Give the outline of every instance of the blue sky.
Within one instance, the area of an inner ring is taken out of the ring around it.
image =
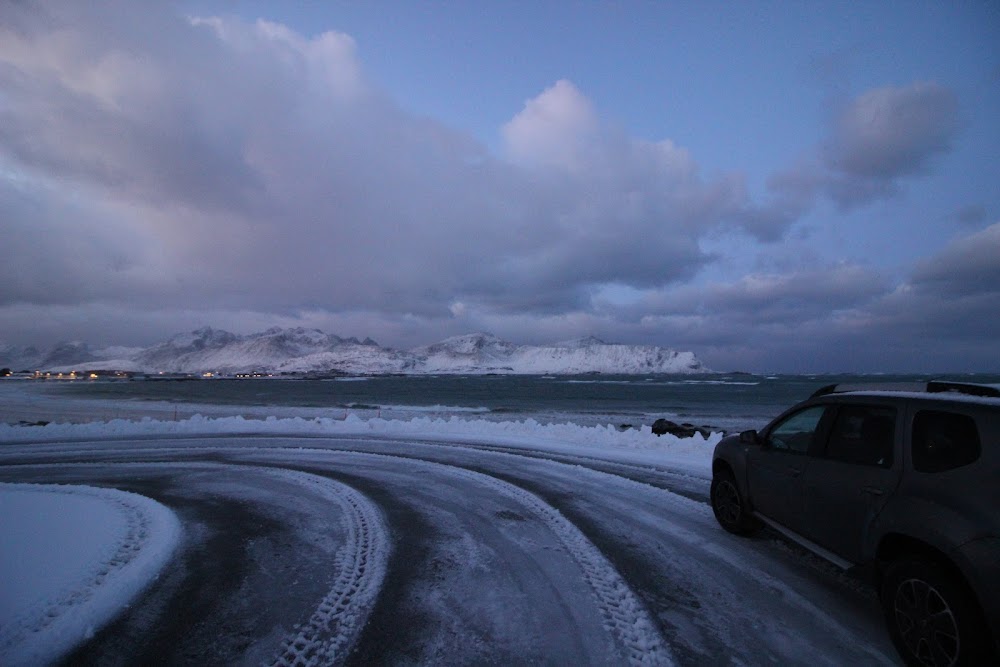
[[[691,350],[720,371],[1000,371],[994,321],[1000,309],[1000,6],[993,2],[920,3],[402,2],[186,2],[16,2],[0,9],[0,342],[28,345],[80,338],[99,344],[145,345],[205,324],[240,332],[301,324],[402,348],[485,329],[517,343],[542,343],[583,336]]]

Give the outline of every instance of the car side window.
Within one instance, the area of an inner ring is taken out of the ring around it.
[[[896,408],[868,405],[845,405],[840,407],[834,420],[825,452],[825,458],[853,464],[876,466],[888,468],[892,466],[895,438]]]
[[[981,441],[975,421],[967,415],[943,411],[921,410],[916,413],[913,423],[912,448],[913,467],[917,472],[933,473],[942,472],[970,464],[978,459],[981,453]]]
[[[767,440],[769,446],[776,450],[797,452],[804,453],[808,451],[814,439],[825,410],[827,406],[813,406],[790,415],[770,430]]]

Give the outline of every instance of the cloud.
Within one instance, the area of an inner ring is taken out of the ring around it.
[[[95,343],[152,343],[180,330],[208,324],[245,332],[276,324],[301,324],[398,345],[425,343],[444,335],[485,328],[515,340],[542,342],[590,334],[625,342],[653,342],[703,351],[714,366],[786,367],[795,354],[803,366],[854,362],[850,345],[868,340],[872,361],[910,328],[927,333],[925,346],[953,338],[953,330],[978,329],[997,296],[982,284],[997,284],[994,228],[953,245],[919,265],[898,285],[868,265],[803,258],[725,281],[706,279],[723,259],[709,251],[712,239],[734,231],[750,252],[781,253],[756,241],[777,241],[824,196],[848,209],[891,195],[947,152],[958,130],[956,97],[943,85],[924,83],[870,90],[839,109],[825,142],[797,165],[770,178],[766,201],[754,201],[742,173],[704,174],[695,156],[676,141],[636,139],[604,119],[586,94],[569,80],[559,80],[530,99],[501,128],[502,152],[494,156],[476,139],[402,109],[367,76],[352,37],[334,30],[307,37],[275,22],[182,17],[174,3],[105,1],[84,4],[68,1],[0,3],[0,206],[4,235],[0,250],[0,330],[6,338],[100,337]],[[937,324],[918,322],[921,311]]]
[[[1000,308],[1000,222],[984,230],[958,238],[932,256],[917,263],[903,281],[896,282],[873,267],[849,263],[748,274],[730,282],[673,287],[649,292],[614,316],[636,332],[655,330],[675,344],[696,346],[715,368],[751,368],[798,372],[834,371],[838,370],[930,372],[991,371],[996,369],[995,320]]]
[[[870,90],[851,100],[835,113],[829,135],[815,153],[804,158],[798,164],[774,174],[769,180],[768,187],[778,204],[800,214],[813,205],[819,195],[829,196],[843,211],[898,195],[902,180],[924,174],[930,170],[933,160],[949,151],[960,128],[958,99],[951,90],[934,82],[917,82],[903,87],[887,86]]]
[[[988,214],[985,206],[977,204],[972,204],[960,208],[954,212],[953,216],[956,221],[963,225],[970,226],[976,226],[988,221]]]
[[[757,239],[768,242],[780,240],[793,225],[815,207],[821,196],[831,199],[842,212],[899,195],[902,181],[928,173],[936,157],[948,152],[959,129],[958,102],[954,92],[934,82],[919,82],[903,87],[888,86],[869,90],[849,101],[833,113],[833,121],[823,142],[791,165],[772,174],[766,180],[767,199],[759,203],[747,202],[732,212],[731,221]]]
[[[1000,311],[1000,222],[984,230],[957,239],[936,254],[917,263],[908,278],[874,301],[858,315],[852,329],[836,331],[851,342],[850,349],[859,351],[859,361],[873,368],[909,368],[934,373],[961,371],[996,372],[995,314]]]
[[[148,296],[160,278],[158,260],[149,250],[150,239],[141,227],[136,227],[121,219],[113,206],[81,201],[61,190],[33,182],[13,182],[0,178],[0,205],[4,231],[0,254],[0,305],[15,303],[58,304],[75,304],[108,295],[138,303],[141,295]]]
[[[597,148],[594,144],[598,139],[600,128],[598,118],[591,102],[568,80],[560,80],[536,97],[525,102],[525,108],[501,128],[509,155],[516,161],[531,165],[554,166],[574,170],[593,160],[588,153]]]
[[[949,150],[958,126],[958,104],[954,93],[938,84],[918,82],[906,87],[885,87],[869,91],[851,102],[839,115],[824,154],[825,163],[832,173],[829,189],[831,195],[841,206],[848,207],[893,194],[899,179],[925,172],[932,158]]]
[[[955,240],[935,256],[917,263],[912,282],[921,288],[946,295],[988,293],[1000,292],[1000,223],[996,223],[983,230]]]
[[[837,120],[833,137],[826,156],[829,166],[845,174],[861,178],[887,180],[920,172],[934,155],[946,151],[957,128],[957,100],[951,91],[935,83],[916,83],[904,88],[888,87],[871,90],[856,99],[844,109]]]
[[[238,107],[228,108],[213,104],[224,96],[245,93],[222,76],[227,64],[223,54],[181,18],[164,12],[158,5],[150,5],[148,13],[114,12],[115,3],[95,3],[93,7],[49,2],[42,11],[30,3],[6,5],[5,15],[23,16],[17,24],[31,26],[21,31],[0,28],[0,58],[6,102],[0,114],[0,144],[5,154],[21,168],[35,170],[51,177],[97,186],[118,197],[141,200],[157,205],[183,202],[200,207],[231,208],[249,200],[260,185],[241,157]],[[171,37],[183,38],[179,49]]]
[[[594,287],[611,281],[645,288],[686,280],[711,260],[698,246],[703,235],[748,214],[752,208],[740,177],[703,178],[691,154],[670,141],[636,141],[601,121],[591,103],[570,81],[559,81],[526,104],[503,129],[510,154],[503,159],[491,155],[476,141],[430,120],[409,115],[365,79],[352,37],[333,31],[308,38],[274,22],[182,17],[161,4],[139,9],[130,3],[102,2],[93,7],[67,3],[5,5],[0,38],[0,170],[36,184],[33,192],[47,222],[14,209],[16,239],[0,251],[1,303],[102,302],[145,295],[147,307],[244,310],[282,314],[320,310],[332,313],[371,312],[448,320],[457,301],[479,311],[555,314],[586,308]],[[14,267],[85,238],[97,248],[97,260],[48,264],[45,279],[15,279]],[[41,238],[44,227],[63,230]]]
[[[856,264],[843,263],[807,268],[795,268],[782,272],[753,272],[733,281],[683,286],[651,292],[630,306],[635,319],[651,321],[660,318],[670,321],[679,318],[689,325],[696,317],[708,326],[699,335],[711,343],[734,342],[759,336],[763,331],[768,336],[792,336],[815,324],[852,311],[863,310],[869,303],[885,294],[891,287],[889,282],[872,268]]]

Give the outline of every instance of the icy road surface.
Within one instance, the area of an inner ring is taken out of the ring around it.
[[[383,436],[287,436],[271,435],[157,436],[39,444],[8,444],[0,448],[0,482],[75,484],[118,489],[145,496],[172,510],[182,524],[180,543],[159,577],[120,616],[66,656],[71,664],[545,664],[891,664],[896,661],[872,593],[835,569],[765,533],[754,539],[732,537],[718,526],[707,503],[708,479],[664,466],[599,458],[591,451],[571,452]]]

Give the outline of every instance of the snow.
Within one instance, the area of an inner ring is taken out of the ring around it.
[[[454,417],[443,419],[420,417],[408,420],[362,419],[349,412],[344,419],[321,418],[307,419],[298,417],[286,418],[247,419],[241,416],[213,418],[198,415],[181,421],[160,421],[147,418],[137,421],[120,419],[79,424],[57,423],[31,427],[0,424],[0,443],[13,442],[169,435],[241,434],[283,434],[325,436],[376,436],[484,443],[561,453],[580,453],[582,449],[589,455],[628,462],[668,465],[709,479],[712,454],[715,446],[724,435],[714,432],[707,439],[697,434],[690,438],[681,438],[668,434],[656,437],[649,426],[619,430],[612,426],[582,426],[574,424],[541,424],[532,419],[502,422]]]
[[[92,635],[143,590],[169,560],[180,538],[180,522],[170,510],[150,499],[124,491],[83,486],[17,484],[0,484],[0,516],[4,538],[0,544],[0,663],[6,665],[37,664],[52,661]]]
[[[150,499],[127,492],[83,486],[0,484],[0,511],[5,539],[0,544],[0,664],[36,664],[54,659],[94,633],[147,586],[169,559],[180,534],[179,522],[169,510]],[[562,453],[581,452],[619,460],[670,465],[707,478],[713,447],[722,435],[681,439],[668,435],[656,438],[648,429],[619,431],[611,427],[585,427],[569,424],[543,425],[531,420],[520,422],[419,418],[408,420],[361,419],[350,414],[344,420],[295,418],[255,420],[241,417],[207,418],[199,415],[184,421],[126,420],[24,427],[0,424],[0,443],[32,442],[194,434],[357,435],[491,444]],[[650,624],[594,547],[588,546],[560,516],[547,515],[536,498],[485,476],[505,494],[517,493],[563,537],[607,601],[601,603],[616,610],[617,632],[631,636]],[[319,648],[306,630],[286,642],[285,657],[301,652],[331,651],[347,640]],[[667,649],[641,632],[627,641],[648,651],[667,653]],[[365,500],[338,489],[334,495],[340,504],[363,507]],[[358,525],[378,524],[375,509],[354,510]],[[329,626],[333,621],[327,605],[317,611],[313,624]],[[621,620],[621,608],[635,616]],[[330,591],[336,596],[357,586]]]

